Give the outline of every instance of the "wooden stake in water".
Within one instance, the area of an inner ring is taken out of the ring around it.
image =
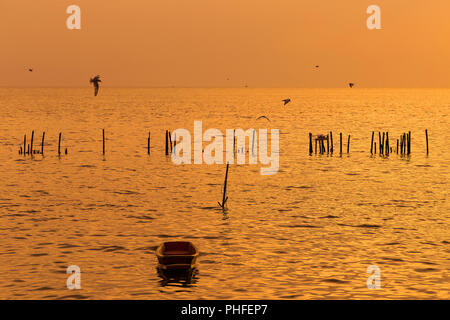
[[[41,153],[43,156],[44,152],[44,146],[45,132],[43,132],[41,146]]]
[[[386,141],[385,152],[386,156],[389,156],[389,134],[390,133],[386,132]]]
[[[166,134],[165,147],[165,155],[168,155],[168,130],[166,130]]]
[[[348,140],[347,149],[347,153],[349,153],[350,147],[350,135],[348,135]]]
[[[403,142],[403,135],[401,135],[400,138],[400,154],[403,155],[404,148],[402,147],[404,147],[403,144],[404,140]]]
[[[171,133],[169,129],[168,133],[169,137],[170,148],[170,152],[171,154],[173,149],[172,144]]]
[[[330,150],[331,154],[332,154],[334,150],[333,143],[333,138],[332,131],[330,131]]]
[[[23,153],[25,157],[26,154],[26,135],[24,135],[24,140]]]
[[[62,154],[61,153],[60,151],[61,139],[61,131],[59,134],[58,149],[58,155]]]
[[[340,133],[340,154],[342,154],[342,133]]]
[[[311,155],[313,153],[312,140],[312,133],[309,133],[309,154]]]
[[[405,133],[403,133],[402,138],[402,155],[405,155],[406,153],[406,142]]]
[[[235,128],[233,131],[233,148],[235,154],[236,152],[236,141],[235,132]]]
[[[411,131],[409,131],[408,134],[408,155],[410,155],[411,151]]]
[[[327,153],[331,152],[330,151],[329,141],[329,137],[327,134]]]
[[[103,155],[105,155],[105,129],[102,129],[103,143]]]
[[[428,138],[428,133],[426,128],[425,132],[426,136],[426,141],[427,155],[429,154]]]
[[[403,135],[404,144],[403,142],[404,150],[404,155],[408,154],[407,153],[407,136],[405,132]]]
[[[374,131],[372,131],[371,145],[371,149],[370,150],[371,154],[373,154],[373,150],[374,136]]]
[[[30,146],[30,155],[34,154],[33,153],[33,149],[34,133],[34,129],[32,132]]]
[[[226,197],[227,180],[229,167],[229,163],[227,162],[226,172],[224,184],[223,198],[222,203],[218,202],[219,206],[223,208],[224,210],[226,202],[228,199],[227,195]]]
[[[151,137],[150,134],[150,130],[148,134],[148,138],[147,149],[148,155],[150,155],[150,141]]]

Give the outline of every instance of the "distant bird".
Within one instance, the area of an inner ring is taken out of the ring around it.
[[[268,120],[270,123],[271,120],[265,116],[261,116],[256,119],[256,120],[263,119],[263,118]]]
[[[291,99],[288,98],[281,101],[284,102],[284,106],[285,105],[291,102]]]
[[[91,82],[94,86],[95,90],[94,94],[96,95],[94,96],[97,96],[99,89],[99,82],[102,82],[99,75],[95,76],[95,77],[90,79],[90,84]]]
[[[30,72],[33,72],[33,69],[32,68],[28,68],[29,73]]]
[[[348,84],[350,88],[353,88],[354,84],[355,83],[350,83]]]

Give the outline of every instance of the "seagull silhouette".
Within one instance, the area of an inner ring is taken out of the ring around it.
[[[355,83],[349,83],[349,87],[352,88],[353,88],[354,84]]]
[[[99,89],[99,82],[102,82],[99,75],[95,76],[95,77],[90,79],[90,84],[91,82],[94,86],[95,90],[94,95],[97,96]]]
[[[263,119],[263,118],[268,120],[270,123],[271,120],[265,116],[264,115],[259,117],[255,120]]]
[[[291,102],[291,99],[288,98],[281,101],[284,102],[284,105],[289,104],[287,103]]]

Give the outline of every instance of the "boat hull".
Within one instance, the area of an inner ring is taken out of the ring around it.
[[[158,267],[159,269],[168,271],[173,270],[183,270],[196,268],[195,267],[197,263],[198,251],[196,247],[190,242],[185,242],[179,241],[177,242],[166,242],[159,246],[156,253],[158,260]]]

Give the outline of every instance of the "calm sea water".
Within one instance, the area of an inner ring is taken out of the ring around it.
[[[103,89],[95,99],[90,89],[0,89],[0,288],[0,299],[48,299],[71,298],[100,299],[268,299],[403,298],[448,299],[450,284],[449,182],[450,174],[449,130],[450,90],[332,89]],[[193,132],[193,120],[203,120],[203,129],[252,128],[280,128],[280,171],[274,176],[261,176],[260,165],[230,165],[228,210],[225,216],[216,203],[221,200],[225,165],[175,165],[164,154],[164,134],[166,129],[185,128]],[[156,273],[155,247],[167,240],[190,240],[200,249],[199,272],[194,284],[163,283]],[[412,152],[409,158],[391,154],[389,158],[370,155],[371,131],[390,131],[391,147],[402,132],[412,131]],[[344,154],[309,156],[308,151],[308,133],[318,134],[333,131],[336,151],[340,131],[344,137]],[[42,131],[46,132],[45,156],[24,157],[17,153],[25,135],[29,138],[35,129],[35,146],[40,144]],[[81,290],[68,290],[66,269],[70,264],[81,267]],[[377,265],[381,271],[381,290],[369,290],[366,286],[369,265]],[[58,133],[62,131],[62,149],[68,148],[68,155],[57,156]],[[102,155],[102,127],[106,130],[106,157]],[[151,156],[146,155],[148,130],[152,135]],[[430,155],[426,156],[425,129],[429,131]],[[351,134],[350,154],[346,154],[347,134]],[[281,100],[289,97],[293,101],[283,108]],[[266,115],[271,121],[255,118]]]

